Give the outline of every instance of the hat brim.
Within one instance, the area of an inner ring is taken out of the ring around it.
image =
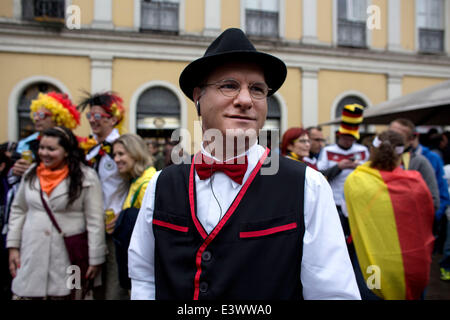
[[[207,75],[215,68],[223,64],[231,62],[245,62],[257,64],[263,69],[265,80],[270,89],[269,96],[276,92],[282,85],[286,79],[287,69],[283,61],[274,56],[262,52],[254,51],[231,51],[229,52],[206,56],[193,61],[184,69],[180,76],[179,81],[180,87],[187,97],[193,101],[193,92],[194,88],[202,84]]]

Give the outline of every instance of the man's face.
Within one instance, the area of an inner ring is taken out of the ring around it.
[[[113,129],[116,122],[116,118],[106,113],[102,107],[98,106],[92,106],[89,111],[90,115],[90,119],[88,119],[93,133],[99,137],[106,138]]]
[[[346,134],[340,134],[338,137],[338,145],[342,147],[344,149],[349,149],[353,144],[356,140],[352,135]]]
[[[33,118],[35,129],[36,131],[41,132],[42,132],[50,128],[52,128],[56,126],[56,122],[52,120],[52,112],[46,108],[42,108],[38,110],[38,111],[34,113]]]
[[[325,145],[325,140],[323,137],[323,132],[316,129],[311,129],[310,132],[309,136],[311,143],[310,151],[315,154],[318,154],[320,151]]]
[[[209,85],[203,88],[196,88],[194,91],[194,101],[199,101],[202,120],[202,125],[203,131],[210,129],[218,129],[225,136],[227,129],[240,129],[244,130],[253,129],[257,134],[263,126],[267,115],[267,98],[260,99],[256,99],[250,94],[249,85],[257,83],[261,83],[265,84],[264,74],[259,66],[247,63],[231,63],[221,66],[214,70],[207,78],[205,84],[212,84],[220,81],[232,79],[240,84],[240,92],[234,97],[225,96],[216,85]]]
[[[389,130],[395,131],[396,132],[402,135],[405,142],[405,148],[407,148],[411,145],[412,139],[412,134],[411,130],[408,126],[404,126],[399,123],[394,121],[389,126]]]

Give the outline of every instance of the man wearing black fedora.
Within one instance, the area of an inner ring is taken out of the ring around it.
[[[132,281],[132,299],[194,300],[209,299],[360,299],[359,293],[329,185],[320,173],[302,164],[279,156],[257,143],[257,133],[263,127],[267,113],[267,98],[280,88],[287,75],[286,66],[281,60],[271,55],[257,51],[241,30],[232,28],[226,30],[208,46],[204,56],[190,63],[180,75],[180,86],[186,96],[194,102],[201,121],[203,136],[201,151],[194,155],[191,163],[170,166],[157,173],[149,184],[129,247],[129,274]],[[275,174],[264,174],[268,158],[277,159],[278,166]]]

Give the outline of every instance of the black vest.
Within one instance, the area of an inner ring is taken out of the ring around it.
[[[153,222],[153,228],[155,239],[155,275],[156,299],[186,300],[193,299],[302,299],[302,288],[300,277],[304,228],[304,198],[305,164],[280,157],[278,174],[274,175],[261,175],[259,169],[240,202],[236,200],[231,206],[236,210],[230,215],[226,214],[212,232],[208,236],[196,218],[192,216],[189,198],[189,182],[191,166],[186,164],[170,166],[162,171],[157,181]],[[195,200],[195,186],[191,186],[194,196],[191,197]]]

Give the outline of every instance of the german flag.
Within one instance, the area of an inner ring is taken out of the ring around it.
[[[361,270],[366,281],[374,274],[367,272],[369,266],[377,266],[380,273],[380,286],[371,290],[381,298],[390,300],[419,299],[429,281],[431,258],[434,240],[432,230],[434,211],[431,194],[418,171],[405,171],[399,167],[391,172],[377,170],[370,167],[368,162],[356,168],[347,178],[344,187],[345,198],[348,211],[351,233]]]

